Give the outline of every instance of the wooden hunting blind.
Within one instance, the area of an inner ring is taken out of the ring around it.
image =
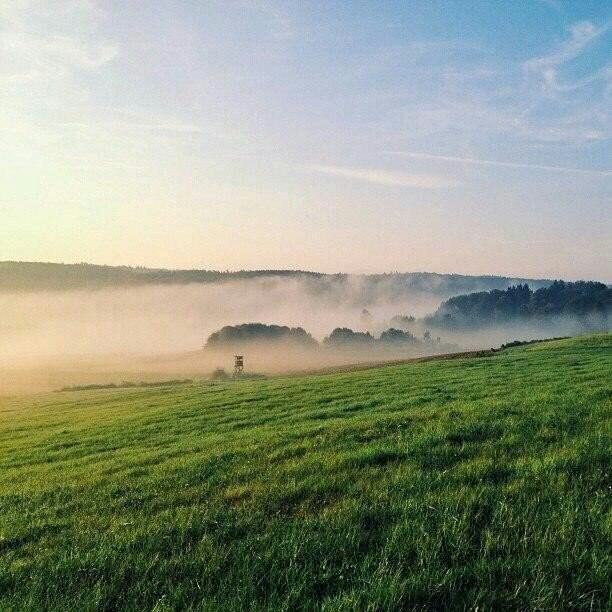
[[[234,376],[239,376],[243,373],[244,367],[244,357],[241,355],[235,355],[234,372]]]

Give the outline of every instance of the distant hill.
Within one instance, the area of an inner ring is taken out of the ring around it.
[[[278,270],[270,271],[262,270],[227,272],[208,270],[174,270],[139,267],[95,265],[86,263],[66,264],[35,262],[18,262],[6,261],[0,263],[0,290],[24,291],[92,289],[168,284],[211,283],[225,280],[246,279],[270,276],[319,276],[315,273],[289,270]]]
[[[443,298],[464,293],[496,289],[503,290],[510,286],[526,282],[533,288],[548,286],[552,281],[544,279],[527,279],[496,276],[475,276],[418,272],[363,275],[327,274],[297,270],[243,270],[234,272],[209,270],[176,270],[121,266],[108,266],[88,264],[68,264],[0,261],[0,291],[14,291],[23,292],[113,288],[158,285],[205,283],[276,277],[299,279],[305,282],[307,289],[314,295],[349,288],[356,289],[362,297],[365,304],[383,293],[391,299],[399,299],[410,293],[429,293]]]

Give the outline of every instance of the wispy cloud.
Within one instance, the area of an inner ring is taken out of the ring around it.
[[[113,121],[100,123],[68,122],[64,122],[57,125],[60,127],[67,128],[71,128],[79,130],[108,131],[109,129],[122,130],[134,130],[140,132],[170,132],[180,134],[201,134],[204,130],[200,126],[192,124],[176,122],[177,123],[162,122],[148,123],[128,122]]]
[[[367,169],[351,168],[323,165],[313,165],[308,167],[309,170],[319,173],[346,179],[398,187],[411,187],[423,189],[440,189],[456,187],[459,183],[453,179],[445,177],[433,175],[412,174],[375,169]]]
[[[39,78],[53,78],[69,76],[77,71],[90,71],[100,67],[116,58],[119,52],[119,45],[91,34],[93,26],[104,15],[94,4],[86,0],[58,0],[54,2],[24,2],[16,0],[7,0],[0,11],[0,24],[2,28],[0,38],[0,49],[5,65],[17,67],[12,73],[2,75],[2,80],[9,84],[20,84]],[[79,35],[85,31],[90,33],[86,36]]]
[[[547,55],[527,60],[523,64],[524,70],[529,74],[535,74],[539,79],[544,89],[555,91],[564,88],[558,84],[558,69],[567,62],[578,57],[592,43],[609,31],[610,23],[598,28],[591,21],[582,21],[574,24],[569,29],[571,37],[555,51]],[[600,76],[609,76],[609,72],[601,72]]]
[[[545,145],[582,146],[606,140],[609,135],[609,98],[612,91],[612,66],[602,65],[604,37],[609,37],[612,22],[603,25],[581,20],[570,27],[564,41],[550,48],[549,52],[523,61],[499,63],[492,54],[462,56],[457,60],[445,58],[440,64],[435,53],[425,70],[409,87],[395,85],[402,79],[392,78],[393,88],[376,92],[375,99],[368,90],[366,100],[371,106],[384,105],[388,112],[373,117],[370,124],[378,126],[387,143],[411,140],[410,148],[427,149],[432,141],[437,147],[449,142],[459,149],[468,143],[473,149],[481,139],[493,137],[520,141],[529,146]],[[402,65],[394,60],[388,64],[378,60],[374,66],[390,75],[392,69],[400,74]],[[386,144],[390,148],[402,148],[403,144]]]
[[[565,62],[578,56],[586,46],[607,31],[608,24],[598,28],[591,21],[581,21],[570,26],[569,30],[571,35],[569,40],[564,43],[559,49],[548,55],[528,60],[524,63],[524,67],[529,70],[537,70],[546,67],[557,66]]]
[[[40,74],[45,67],[54,71],[74,69],[94,69],[114,59],[118,53],[118,46],[113,44],[84,42],[69,36],[42,36],[31,33],[17,32],[10,35],[3,36],[1,46],[4,53],[16,56],[22,61],[38,68]]]
[[[579,174],[601,176],[612,176],[612,171],[582,169],[576,168],[512,162],[497,161],[466,157],[438,155],[415,152],[403,151],[389,151],[385,153],[393,155],[418,159],[451,162],[474,165],[504,167],[511,168],[535,170]]]

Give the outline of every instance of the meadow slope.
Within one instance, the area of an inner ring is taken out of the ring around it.
[[[611,609],[610,474],[612,334],[510,348],[489,357],[412,363],[346,373],[230,383],[60,393],[0,399],[0,609],[146,610],[187,609],[222,610],[288,609],[371,610],[452,608]]]

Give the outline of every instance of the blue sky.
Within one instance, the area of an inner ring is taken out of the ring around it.
[[[514,2],[275,2],[271,0],[122,2],[83,0],[4,0],[0,12],[0,259],[71,261],[221,269],[285,267],[354,272],[426,270],[612,280],[610,205],[610,107],[612,11],[608,2],[537,0]]]

